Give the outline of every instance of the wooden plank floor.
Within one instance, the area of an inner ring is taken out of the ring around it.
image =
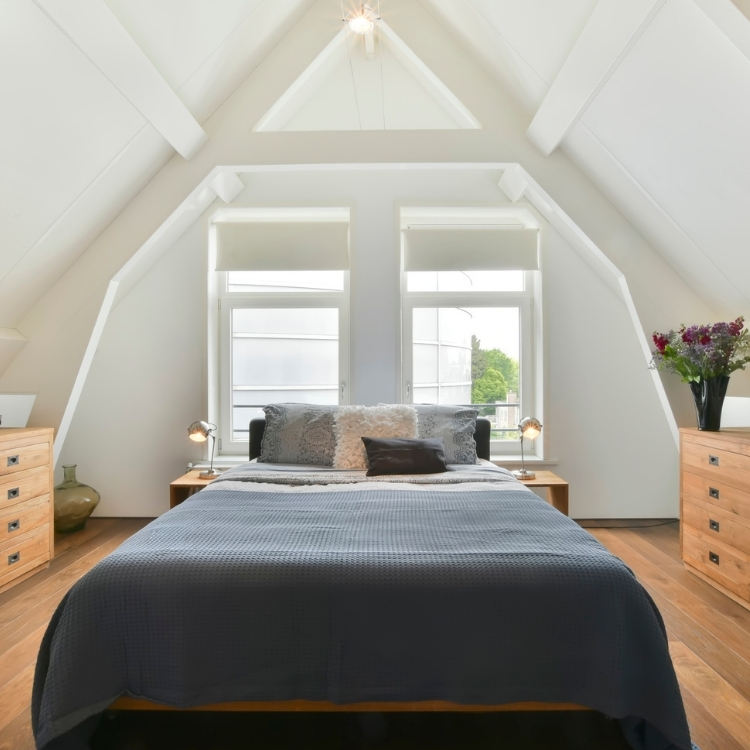
[[[633,570],[659,606],[668,629],[671,651],[681,686],[694,741],[704,750],[750,750],[750,613],[683,569],[679,557],[678,524],[651,526],[654,521],[645,521],[642,528],[620,528],[637,522],[590,521],[580,523]],[[149,521],[138,519],[91,519],[84,531],[57,538],[56,557],[48,569],[0,595],[0,750],[30,750],[34,747],[30,724],[30,694],[36,655],[49,618],[70,586],[99,560]]]

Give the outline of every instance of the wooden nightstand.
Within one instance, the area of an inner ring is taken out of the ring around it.
[[[567,516],[569,508],[569,487],[568,482],[562,479],[550,471],[539,470],[535,470],[536,475],[535,479],[521,480],[524,485],[530,487],[539,487],[548,489],[548,502],[554,507],[562,513]]]
[[[174,508],[188,498],[208,485],[213,479],[203,479],[199,477],[200,470],[192,470],[181,477],[173,481],[170,485],[170,508]]]

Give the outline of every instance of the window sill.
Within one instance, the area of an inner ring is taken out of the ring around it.
[[[491,455],[490,459],[492,463],[503,468],[520,468],[522,465],[521,456],[516,454],[513,455]],[[549,466],[557,466],[559,463],[559,459],[553,458],[545,459],[535,456],[525,456],[525,464],[539,468]]]
[[[244,455],[236,454],[238,455],[220,455],[215,457],[213,463],[214,468],[220,471],[236,467],[241,464],[245,463],[249,460],[246,454]],[[187,471],[194,469],[199,469],[201,470],[208,469],[210,465],[210,461],[198,461],[187,464]]]

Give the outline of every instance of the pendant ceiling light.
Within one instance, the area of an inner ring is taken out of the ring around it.
[[[349,12],[345,18],[350,30],[358,34],[364,35],[368,34],[374,30],[376,24],[379,19],[377,15],[369,5],[362,4],[358,10]]]

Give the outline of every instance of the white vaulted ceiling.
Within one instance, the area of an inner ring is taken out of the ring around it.
[[[508,0],[424,0],[443,24],[452,29],[501,84],[529,111],[529,136],[546,154],[559,145],[617,206],[695,291],[720,314],[750,313],[750,253],[748,249],[750,178],[750,4],[745,0],[598,0],[512,2]]]
[[[382,19],[368,41],[373,45],[369,54],[365,38],[343,29],[315,59],[254,127],[254,131],[419,130],[446,129],[481,129],[479,121]]]
[[[191,158],[211,136],[210,118],[253,71],[261,71],[268,85],[257,94],[268,112],[342,28],[340,0],[0,0],[0,332],[0,372],[33,332],[28,315],[66,271],[171,159]],[[750,2],[744,0],[476,0],[418,0],[492,79],[501,99],[507,91],[528,115],[529,138],[550,161],[558,158],[557,147],[570,157],[704,301],[720,314],[750,313],[750,210]],[[386,44],[377,60],[364,60],[358,48],[339,48],[324,76],[312,77],[260,131],[478,129],[482,124],[461,103],[463,82],[435,80],[395,44]],[[287,64],[263,65],[292,28],[318,25],[317,41],[288,48]],[[408,2],[381,0],[381,15],[395,27]],[[280,134],[252,133],[258,115],[243,123],[249,140]],[[423,30],[411,29],[417,42]]]
[[[312,0],[181,0],[177,2],[124,2],[97,0],[0,0],[0,166],[0,327],[17,328],[26,314],[94,239],[175,153],[173,147],[148,118],[151,112],[139,104],[149,96],[154,80],[175,93],[185,108],[184,117],[204,122],[312,4]],[[102,37],[91,7],[107,14],[121,33],[122,49],[91,50],[85,43]],[[134,50],[145,52],[144,62],[154,67],[152,80],[134,80]],[[80,23],[78,28],[67,25],[64,12]]]

